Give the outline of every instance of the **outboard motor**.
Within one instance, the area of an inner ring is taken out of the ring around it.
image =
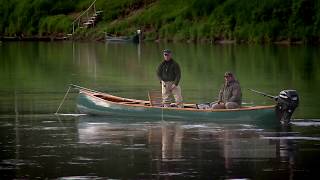
[[[299,97],[297,92],[295,91],[297,90],[282,90],[276,98],[275,96],[275,100],[277,101],[276,109],[277,115],[281,121],[282,121],[286,123],[290,122],[290,119],[295,109],[298,107],[299,103]]]

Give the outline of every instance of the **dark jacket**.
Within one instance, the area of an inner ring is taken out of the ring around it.
[[[168,61],[164,61],[158,66],[157,71],[157,75],[159,79],[166,82],[167,81],[174,81],[174,84],[177,85],[179,84],[181,76],[181,72],[179,64],[172,59]]]
[[[221,101],[225,103],[228,102],[235,102],[241,105],[242,101],[242,97],[241,88],[239,82],[235,80],[233,80],[229,82],[225,84],[224,83],[220,90],[219,95],[219,101]]]

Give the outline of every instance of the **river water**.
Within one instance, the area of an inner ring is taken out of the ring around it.
[[[315,176],[320,165],[320,95],[320,78],[319,47],[309,46],[273,46],[189,44],[168,44],[146,43],[138,45],[127,43],[118,43],[26,42],[1,42],[0,47],[0,179],[170,179],[301,179]],[[165,119],[138,119],[134,117],[94,117],[78,114],[75,103],[77,93],[74,89],[69,93],[59,112],[65,114],[58,116],[54,115],[68,88],[71,83],[121,96],[138,99],[147,99],[147,91],[161,88],[154,72],[162,59],[161,51],[166,48],[172,49],[175,60],[180,64],[182,71],[182,94],[186,102],[209,102],[215,100],[223,79],[224,71],[233,71],[242,85],[244,103],[250,105],[264,105],[273,104],[271,100],[246,90],[250,87],[276,96],[282,89],[296,89],[300,97],[300,104],[293,116],[293,121],[289,127],[267,127],[262,125],[213,123],[209,121]]]

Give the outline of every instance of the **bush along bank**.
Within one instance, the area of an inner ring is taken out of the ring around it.
[[[103,40],[106,33],[112,34],[116,36],[133,35],[137,29],[141,29],[144,33],[144,39],[151,41],[168,41],[233,43],[235,42],[248,43],[319,43],[320,35],[320,2],[316,0],[266,0],[262,1],[258,0],[177,0],[173,1],[165,0],[97,0],[95,5],[97,9],[102,10],[101,19],[93,28],[82,29],[78,28],[72,36],[74,40]],[[93,0],[74,0],[68,1],[58,0],[53,2],[45,0],[2,0],[0,4],[0,28],[1,36],[25,37],[57,37],[64,38],[72,32],[72,21],[91,4]]]

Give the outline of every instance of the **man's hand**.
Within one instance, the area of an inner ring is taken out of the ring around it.
[[[176,89],[176,85],[174,84],[172,84],[171,89],[172,91],[175,87]]]

